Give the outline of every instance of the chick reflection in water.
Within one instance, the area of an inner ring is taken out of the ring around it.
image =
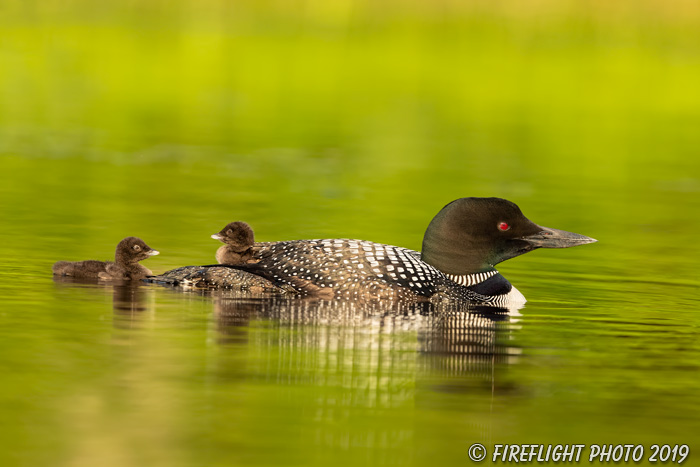
[[[152,291],[145,290],[143,286],[127,283],[113,285],[113,307],[115,316],[119,316],[124,319],[132,319],[137,317],[149,309],[146,299],[149,291],[152,295]]]
[[[132,327],[133,324],[143,320],[145,314],[154,312],[154,290],[137,281],[113,281],[105,282],[97,278],[88,278],[54,275],[53,280],[58,286],[91,289],[112,294],[112,302],[114,314],[114,326],[120,328]]]

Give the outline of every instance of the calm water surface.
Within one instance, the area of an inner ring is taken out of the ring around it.
[[[0,14],[0,467],[468,465],[471,443],[571,443],[690,444],[689,465],[700,465],[700,241],[700,92],[700,8],[693,2],[581,2],[545,0],[521,6],[511,2],[396,1],[268,2],[253,1],[73,2],[4,1]],[[209,237],[229,221],[248,220],[260,241],[312,238],[356,238],[419,249],[427,223],[446,203],[463,196],[499,196],[516,202],[533,222],[598,238],[599,243],[563,250],[536,251],[503,263],[498,269],[530,300],[518,315],[486,314],[466,309],[360,305],[229,294],[184,292],[153,285],[122,286],[54,281],[49,270],[55,260],[110,259],[119,240],[134,234],[162,253],[144,263],[157,274],[182,265],[211,264],[218,244]]]
[[[217,243],[207,237],[229,220],[245,219],[256,227],[259,240],[333,236],[358,237],[418,248],[425,225],[444,203],[462,194],[484,194],[480,188],[438,188],[418,202],[405,186],[371,187],[379,197],[272,191],[264,171],[250,169],[250,158],[229,159],[224,171],[212,172],[204,159],[191,168],[154,161],[118,165],[78,158],[5,158],[3,213],[1,290],[2,348],[3,465],[322,465],[466,463],[470,443],[687,443],[696,450],[700,423],[700,325],[695,241],[697,194],[672,190],[660,183],[635,195],[609,187],[603,194],[575,181],[565,196],[549,196],[561,183],[543,184],[502,194],[518,202],[530,218],[544,225],[573,230],[599,238],[597,244],[566,250],[537,251],[500,265],[502,271],[530,300],[516,315],[486,314],[474,310],[420,306],[377,306],[223,293],[184,292],[154,285],[81,284],[52,279],[49,266],[56,259],[109,258],[118,239],[137,234],[162,253],[145,263],[157,273],[182,264],[211,264]],[[212,196],[210,189],[188,188],[194,173],[204,173],[224,196]],[[67,172],[81,168],[91,175],[57,188]],[[103,171],[126,184],[126,190],[101,178]],[[429,176],[450,177],[446,170],[436,167]],[[159,202],[145,200],[136,190],[143,188]],[[240,170],[249,177],[239,183],[230,178]]]

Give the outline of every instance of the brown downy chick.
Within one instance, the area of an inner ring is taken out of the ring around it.
[[[88,260],[76,262],[58,261],[52,267],[53,274],[81,278],[90,278],[126,280],[135,280],[142,279],[153,274],[150,270],[137,263],[160,252],[151,248],[142,240],[136,237],[127,237],[116,246],[115,262],[107,261]]]
[[[216,252],[216,259],[219,264],[228,264],[233,265],[254,262],[253,257],[254,233],[251,227],[247,223],[240,221],[227,224],[218,234],[211,235],[211,237],[224,243]]]
[[[142,240],[136,237],[127,237],[120,242],[117,246],[115,256],[115,262],[108,265],[106,269],[106,273],[99,278],[108,279],[139,280],[152,275],[151,270],[139,264],[139,262],[152,256],[160,254],[159,252],[151,248]]]

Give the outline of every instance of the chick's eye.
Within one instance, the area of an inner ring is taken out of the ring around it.
[[[134,245],[133,248],[135,251],[139,251],[141,249],[139,245]]]
[[[498,225],[498,229],[502,231],[506,231],[510,229],[510,225],[508,223],[504,222],[500,222]]]

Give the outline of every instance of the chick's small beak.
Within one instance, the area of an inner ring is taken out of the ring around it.
[[[159,255],[159,251],[155,250],[151,250],[147,253],[150,257],[151,256]]]
[[[222,239],[221,235],[217,234],[213,234],[212,236],[211,234],[211,238],[216,240],[223,241],[223,237]]]

